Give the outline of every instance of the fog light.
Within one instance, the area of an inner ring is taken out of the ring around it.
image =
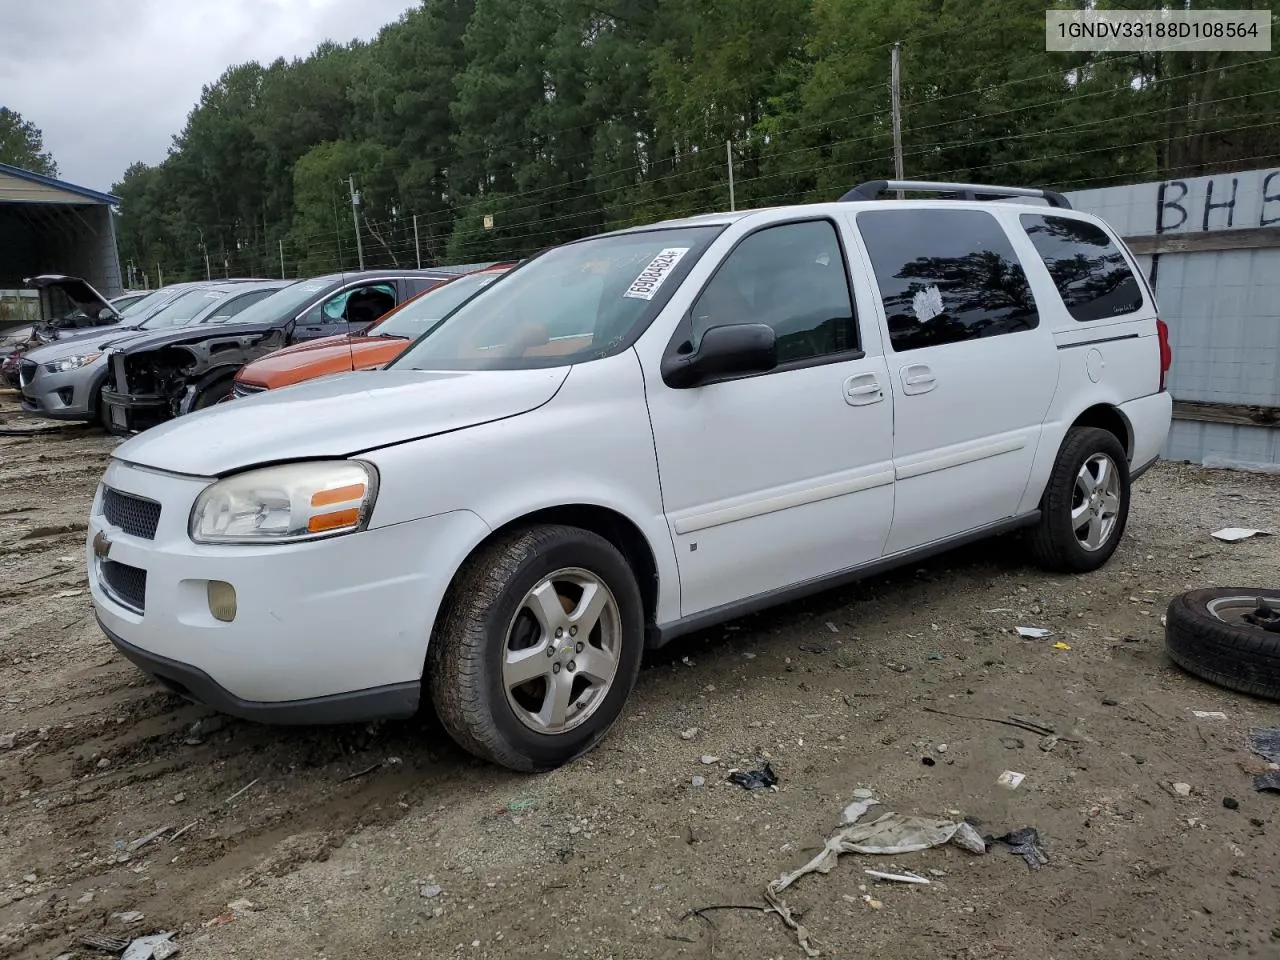
[[[207,586],[207,592],[208,604],[211,615],[216,619],[223,622],[232,622],[235,618],[237,611],[237,604],[235,588],[229,583],[222,581],[210,580]]]

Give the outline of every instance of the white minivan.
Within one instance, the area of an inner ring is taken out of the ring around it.
[[[326,378],[210,409],[163,425],[116,447],[92,507],[86,550],[96,614],[109,639],[131,660],[178,692],[233,715],[283,723],[341,722],[414,714],[425,688],[449,733],[474,754],[523,771],[552,768],[590,749],[621,714],[647,646],[973,540],[1023,527],[1037,561],[1064,573],[1093,570],[1108,561],[1125,531],[1131,481],[1157,459],[1171,423],[1168,334],[1134,256],[1106,225],[1047,190],[876,180],[837,202],[705,215],[605,234],[544,251],[462,304],[385,369]],[[876,199],[895,190],[940,194],[932,199]]]

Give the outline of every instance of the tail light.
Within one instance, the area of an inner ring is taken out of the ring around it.
[[[1166,382],[1172,359],[1172,352],[1169,340],[1169,333],[1167,324],[1161,319],[1156,319],[1160,357],[1160,371],[1159,388],[1161,392],[1166,391]]]

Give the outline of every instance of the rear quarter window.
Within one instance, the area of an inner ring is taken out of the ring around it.
[[[1122,252],[1103,229],[1093,223],[1066,217],[1028,214],[1020,216],[1020,221],[1044,263],[1067,310],[1076,321],[1087,322],[1131,314],[1140,310],[1144,304],[1141,284],[1133,274]]]

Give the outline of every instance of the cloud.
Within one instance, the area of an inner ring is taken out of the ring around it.
[[[0,0],[0,102],[39,126],[65,180],[97,189],[107,189],[134,161],[160,162],[200,96],[202,86],[212,82],[229,66],[253,60],[268,63],[278,57],[304,57],[326,38],[344,43],[356,38],[369,39],[413,4],[413,0]]]

